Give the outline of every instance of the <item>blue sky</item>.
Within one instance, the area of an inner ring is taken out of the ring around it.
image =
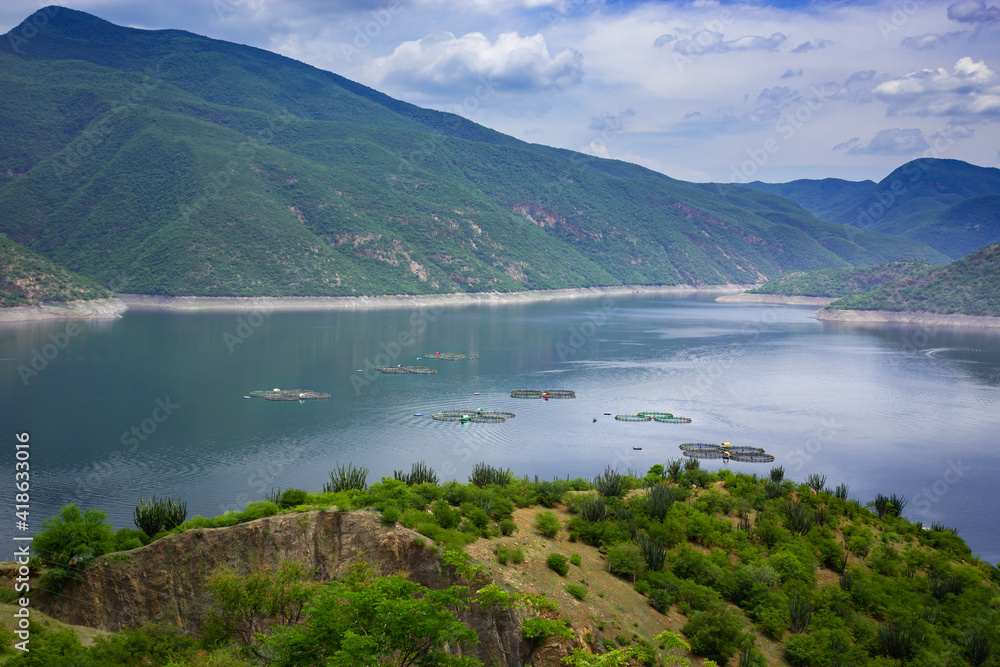
[[[634,162],[684,180],[780,182],[800,178],[879,179],[904,162],[922,156],[962,159],[983,166],[1000,166],[1000,9],[995,0],[828,2],[781,0],[774,2],[657,2],[597,0],[207,0],[69,0],[63,4],[124,25],[149,29],[176,28],[268,49],[338,73],[415,104],[456,113],[521,139]],[[0,31],[5,32],[43,4],[35,0],[5,0],[0,7]]]

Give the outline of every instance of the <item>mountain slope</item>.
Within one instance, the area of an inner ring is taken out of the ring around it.
[[[921,158],[902,165],[877,184],[827,179],[821,181],[799,180],[781,184],[749,183],[746,188],[780,195],[796,202],[820,219],[918,240],[955,259],[1000,240],[1000,169],[980,167],[956,160]]]
[[[42,302],[57,302],[111,297],[111,292],[90,280],[72,273],[0,235],[0,307],[10,307],[36,304]]]
[[[0,53],[0,115],[12,120],[0,130],[0,231],[41,254],[121,292],[209,295],[336,295],[530,289],[622,284],[749,284],[790,269],[817,269],[907,259],[942,261],[942,256],[921,243],[820,222],[786,199],[730,186],[702,186],[681,182],[636,166],[521,142],[451,114],[420,109],[340,77],[271,53],[178,31],[145,31],[119,27],[84,13],[63,8],[46,8],[44,26],[14,54]]]
[[[887,284],[902,280],[924,276],[939,267],[924,262],[898,261],[874,266],[805,272],[797,271],[781,274],[760,287],[749,291],[754,294],[768,294],[792,296],[827,297],[838,298],[860,295]]]
[[[941,314],[958,314],[1000,317],[1000,244],[994,244],[943,267],[926,273],[906,276],[866,293],[841,299],[828,306],[835,309],[922,312]]]

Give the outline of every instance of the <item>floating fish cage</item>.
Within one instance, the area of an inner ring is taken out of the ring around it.
[[[425,354],[422,359],[453,361],[475,360],[481,358],[476,354],[471,354],[467,355],[458,353],[436,353],[432,354]]]
[[[308,390],[293,389],[291,390],[256,390],[249,393],[252,398],[261,398],[272,401],[293,401],[316,400],[322,400],[331,399],[331,394],[316,392]]]
[[[715,443],[684,443],[678,447],[683,451],[707,451],[722,450],[721,446]]]
[[[672,417],[653,417],[652,420],[661,423],[690,423],[692,422],[691,418],[681,417]]]
[[[471,423],[501,423],[506,421],[506,417],[499,414],[493,414],[471,412],[462,414],[448,413],[439,413],[432,415],[432,419],[440,421]]]
[[[565,399],[576,398],[575,391],[562,389],[537,390],[515,389],[510,392],[511,398],[544,399]]]
[[[497,416],[505,418],[511,418],[515,417],[515,413],[512,412],[474,409],[449,409],[440,411],[436,414],[443,415],[469,415],[492,416]]]
[[[437,370],[422,366],[398,366],[394,367],[390,366],[374,366],[373,370],[386,374],[436,374]]]
[[[652,417],[637,414],[633,415],[629,414],[621,414],[615,416],[615,421],[632,422],[647,422],[652,421]]]
[[[766,453],[762,448],[747,446],[730,446],[726,447],[712,443],[686,443],[679,446],[685,456],[700,459],[720,459],[727,461],[754,463],[769,463],[775,460],[774,456]]]
[[[636,413],[640,416],[647,416],[653,419],[664,418],[674,418],[672,413],[659,412],[647,411]]]

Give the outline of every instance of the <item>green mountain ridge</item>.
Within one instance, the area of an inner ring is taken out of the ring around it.
[[[994,244],[940,268],[922,274],[918,272],[898,278],[870,291],[840,299],[827,307],[835,309],[896,311],[1000,317],[1000,244]]]
[[[899,261],[874,266],[839,269],[831,269],[809,272],[797,271],[781,274],[760,287],[747,291],[756,294],[840,298],[860,295],[901,279],[925,275],[939,267],[925,262]]]
[[[0,234],[0,307],[11,307],[33,305],[43,302],[58,302],[106,298],[111,296],[111,292],[92,281],[79,275],[75,275],[37,254],[26,249]]]
[[[753,182],[743,186],[749,189],[776,194],[793,200],[820,219],[868,230],[903,236],[925,243],[955,260],[990,244],[1000,242],[1000,169],[981,167],[950,159],[920,158],[902,165],[877,184],[870,181],[858,182],[829,179],[819,181],[802,179],[781,184]]]
[[[35,252],[120,292],[178,295],[259,296],[413,294],[465,291],[506,291],[622,284],[709,285],[755,283],[787,270],[832,268],[905,259],[943,262],[943,256],[921,243],[819,221],[787,199],[732,186],[683,183],[638,166],[518,141],[457,116],[415,107],[331,73],[265,51],[174,30],[146,31],[120,27],[79,11],[51,7],[39,11],[37,35],[17,43],[18,53],[0,52],[0,116],[10,121],[0,128],[0,231]]]

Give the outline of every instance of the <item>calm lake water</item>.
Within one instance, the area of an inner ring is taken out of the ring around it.
[[[607,465],[642,472],[679,454],[678,443],[700,441],[763,446],[796,481],[812,473],[826,474],[829,486],[847,482],[852,497],[867,503],[878,492],[903,494],[909,501],[905,517],[954,526],[984,560],[1000,562],[1000,485],[1000,336],[986,331],[819,323],[805,307],[717,304],[710,297],[674,298],[644,296],[513,305],[452,307],[436,311],[282,312],[249,318],[246,313],[193,314],[129,311],[122,320],[98,322],[0,323],[0,415],[8,468],[2,487],[13,505],[14,435],[27,430],[31,438],[31,531],[66,502],[104,509],[117,527],[132,526],[132,511],[139,496],[181,496],[190,513],[211,516],[261,498],[273,487],[319,490],[336,464],[350,462],[370,468],[369,482],[423,459],[444,478],[465,479],[474,464],[483,460],[522,475],[592,477]],[[434,422],[429,416],[442,408],[478,408],[516,411],[517,417],[496,425]],[[282,403],[242,399],[250,390],[278,387],[311,389],[333,394],[329,401]],[[611,414],[661,410],[693,418],[692,424],[618,423]],[[357,373],[371,363],[430,364],[440,373],[426,376]],[[576,400],[516,400],[508,395],[511,388],[574,388]],[[478,352],[479,361],[416,362],[435,352]],[[52,358],[34,375],[25,375],[35,351]],[[0,538],[10,543],[15,527],[13,512],[0,525]],[[770,465],[728,463],[733,470],[766,474]],[[724,464],[705,460],[711,470]]]

